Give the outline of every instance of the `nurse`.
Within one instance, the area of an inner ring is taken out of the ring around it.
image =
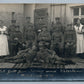
[[[7,33],[7,27],[3,25],[3,21],[1,19],[0,21],[0,56],[8,56],[9,54],[8,42]]]
[[[76,54],[78,55],[82,55],[84,52],[84,41],[83,34],[82,30],[83,26],[80,21],[80,18],[79,20],[78,18],[77,23],[74,27],[76,32]]]

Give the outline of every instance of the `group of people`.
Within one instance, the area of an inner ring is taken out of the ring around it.
[[[20,28],[17,24],[16,26],[16,20],[12,20],[11,23],[12,23],[9,27],[5,26],[4,27],[4,23],[1,19],[0,21],[0,57],[11,56],[12,56],[16,55],[19,50],[19,48],[24,49],[24,45],[23,47],[24,42],[23,45],[21,41],[22,39],[22,31],[21,33]]]
[[[52,23],[51,26],[52,27],[51,30],[48,30],[48,28],[45,24],[42,29],[35,30],[34,26],[30,21],[30,17],[26,18],[26,20],[27,21],[25,25],[24,24],[23,32],[20,32],[20,27],[17,25],[15,25],[16,21],[17,20],[12,20],[12,25],[9,27],[5,27],[7,26],[3,25],[3,21],[1,19],[0,22],[0,56],[9,56],[9,55],[13,56],[17,55],[18,52],[22,50],[23,50],[30,48],[31,50],[33,45],[37,46],[37,50],[40,49],[42,49],[42,46],[50,50],[56,51],[54,52],[59,56],[64,54],[64,50],[65,46],[71,44],[72,44],[70,40],[70,38],[72,39],[73,38],[74,45],[77,45],[75,46],[76,48],[76,54],[79,55],[83,55],[84,51],[84,27],[81,23],[80,19],[78,19],[76,25],[72,26],[73,25],[67,25],[67,27],[64,27],[61,22],[60,19],[61,18],[55,18],[56,22],[57,23]],[[75,32],[73,37],[70,37],[69,40],[70,41],[65,41],[64,35],[65,35],[66,38],[65,31],[68,32],[66,31],[71,31],[71,30]],[[37,58],[39,59],[39,57],[37,54]],[[67,43],[65,45],[65,42]],[[69,46],[68,46],[69,48],[71,47]],[[43,50],[45,50],[44,48]],[[72,47],[71,48],[72,50]]]

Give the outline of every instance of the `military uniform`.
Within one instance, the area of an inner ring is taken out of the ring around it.
[[[26,21],[26,23],[23,30],[23,36],[24,34],[23,38],[24,36],[24,41],[25,41],[31,45],[30,47],[32,47],[32,45],[35,40],[36,35],[35,30],[33,24],[29,22],[28,24]]]
[[[50,41],[51,39],[50,33],[47,31],[44,32],[44,31],[40,33],[39,33],[38,37],[38,41]]]
[[[8,32],[9,36],[9,43],[10,55],[12,56],[17,55],[15,54],[16,52],[15,48],[16,50],[15,46],[18,47],[19,46],[16,46],[18,43],[18,42],[19,40],[20,41],[21,43],[22,38],[22,34],[18,28],[20,27],[15,24],[16,22],[16,20],[12,20],[12,22],[13,24],[9,26]],[[18,40],[18,41],[17,41],[14,39],[17,39]]]
[[[64,49],[65,57],[70,57],[74,55],[75,55],[76,47],[76,34],[74,29],[73,29],[71,24],[68,24],[66,30],[65,28],[64,37]]]
[[[56,21],[57,22],[52,25],[53,29],[52,27],[52,34],[54,31],[63,32],[63,27],[61,21],[60,23],[60,18],[58,16],[56,19],[55,17]]]
[[[28,49],[22,50],[18,52],[16,56],[11,57],[3,59],[6,61],[8,60],[8,62],[21,63],[26,63],[24,62],[28,63],[29,66],[33,61],[36,55],[36,51],[37,51],[35,47],[34,49],[32,48],[33,49],[29,48]]]
[[[10,36],[9,40],[12,41],[14,40],[14,37],[16,25],[11,25],[8,30],[9,38]]]
[[[55,51],[51,50],[47,48],[43,48],[41,49],[37,52],[37,56],[36,57],[37,61],[42,63],[45,64],[56,64],[54,63],[58,60],[62,60],[61,59],[60,57],[56,55]],[[43,47],[43,46],[42,45],[42,47]],[[45,47],[45,46],[44,45],[44,47]]]
[[[22,37],[22,32],[20,31],[20,27],[18,26],[16,26],[16,28],[14,32],[14,38],[18,38],[21,43],[22,41],[23,38]]]
[[[61,21],[60,23],[59,21],[55,23],[52,27],[53,27],[52,30],[52,37],[51,44],[51,48],[56,51],[57,54],[59,55],[63,53],[63,48],[64,44],[63,46],[64,41],[63,36],[63,27],[61,23]],[[59,18],[56,18],[56,20],[59,20]]]
[[[64,45],[63,41],[63,37],[62,33],[58,33],[54,32],[52,35],[51,45],[51,49],[55,50],[55,51],[58,55],[62,54],[63,47]]]
[[[27,25],[24,30],[25,40],[32,40],[30,41],[35,40],[35,33],[34,29],[32,25]]]
[[[38,35],[38,42],[42,42],[46,45],[45,46],[49,48],[49,46],[51,42],[49,41],[51,41],[51,37],[50,32],[46,30],[47,31],[41,31]]]

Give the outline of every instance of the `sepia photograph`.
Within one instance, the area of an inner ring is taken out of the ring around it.
[[[10,80],[15,81],[62,81],[66,80],[70,81],[79,80],[84,81],[84,4],[64,3],[60,4],[50,3],[41,4],[41,3],[36,4],[32,3],[33,4],[22,3],[18,3],[16,4],[0,4],[0,81],[6,81]]]

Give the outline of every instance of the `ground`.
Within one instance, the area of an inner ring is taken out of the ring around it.
[[[76,68],[74,69],[79,68],[84,68],[84,59],[82,59],[78,57],[73,57],[75,58],[66,58],[66,60],[71,60],[77,64],[73,64],[65,65],[65,67],[66,69],[71,68]],[[10,63],[0,62],[0,68],[27,68],[28,67],[28,63],[20,63],[16,64],[14,63]]]
[[[80,57],[74,57],[76,58],[71,58],[71,60],[77,64],[73,65],[66,65],[65,68],[84,68],[84,59],[78,58]],[[70,59],[69,57],[68,59]]]

